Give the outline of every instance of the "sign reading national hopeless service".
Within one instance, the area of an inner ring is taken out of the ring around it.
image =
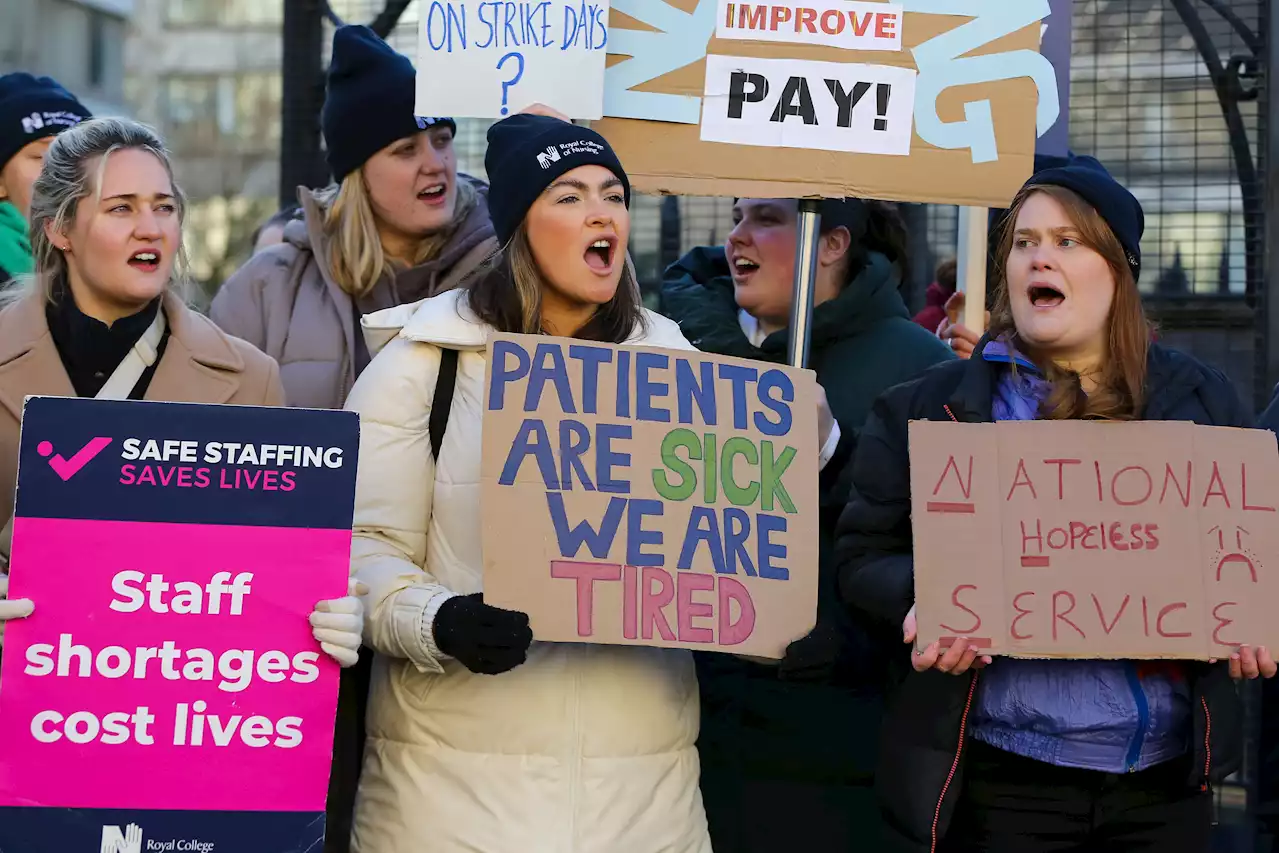
[[[319,649],[307,620],[317,602],[347,594],[359,426],[355,413],[291,409],[30,397],[24,408],[10,569],[10,596],[34,601],[34,614],[6,625],[0,675],[0,851],[136,853],[166,850],[220,853],[319,849],[322,845],[339,667]]]
[[[1280,575],[1276,444],[1271,432],[1168,422],[1114,423],[1070,421],[975,424],[917,421],[909,426],[918,647],[962,636],[991,654],[1018,657],[1224,659],[1242,644],[1277,649],[1280,631],[1276,605]]]
[[[806,635],[815,624],[818,580],[816,380],[812,371],[698,353],[504,334],[491,338],[484,404],[482,479],[484,591],[485,603],[528,613],[536,640],[689,648],[779,659],[789,643]]]
[[[1004,207],[1031,173],[1037,135],[1052,128],[1060,113],[1054,66],[1039,52],[1041,21],[1050,15],[1049,0],[746,0],[611,0],[608,67],[604,75],[604,120],[596,124],[626,165],[634,188],[647,192],[764,197],[843,196]]]

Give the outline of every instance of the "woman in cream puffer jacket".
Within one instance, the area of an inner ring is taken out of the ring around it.
[[[438,615],[456,598],[483,590],[482,525],[510,523],[502,518],[482,518],[480,506],[482,401],[488,338],[496,324],[480,319],[516,296],[508,257],[472,287],[364,317],[365,337],[376,356],[357,383],[347,404],[363,418],[352,572],[368,586],[365,640],[377,653],[369,703],[368,739],[352,834],[355,853],[711,853],[698,783],[698,694],[690,652],[682,650],[524,641],[505,672],[481,675],[441,650]],[[637,322],[617,342],[692,350],[674,323],[640,307],[635,285],[622,266],[628,223],[625,177],[607,145],[592,130],[526,114],[499,122],[490,133],[489,167],[501,241],[527,241],[524,212],[547,216],[571,246],[552,254],[578,264],[602,234],[613,240],[614,290],[602,296],[593,272],[571,269],[557,278],[609,302],[598,307],[593,329],[622,302]],[[456,386],[437,466],[431,451],[428,424],[443,349],[459,350]],[[570,144],[548,171],[527,170],[504,187],[504,157],[529,160],[564,137],[596,141],[603,149]],[[562,316],[553,323],[543,297],[541,325],[563,331]]]

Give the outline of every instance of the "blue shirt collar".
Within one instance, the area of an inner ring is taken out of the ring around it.
[[[1041,373],[1040,369],[1032,362],[1019,352],[1009,347],[1005,341],[998,339],[991,339],[984,345],[982,352],[982,358],[986,361],[990,362],[1011,364],[1032,371],[1037,375]]]

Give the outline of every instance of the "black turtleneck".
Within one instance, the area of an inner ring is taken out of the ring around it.
[[[160,308],[160,298],[156,298],[140,311],[117,321],[111,327],[81,312],[67,288],[58,288],[53,301],[46,306],[46,317],[55,345],[78,397],[94,397],[101,390],[116,368],[151,324]],[[142,375],[129,395],[129,399],[138,400],[143,398],[168,343],[169,331],[167,327],[159,345],[157,359]]]

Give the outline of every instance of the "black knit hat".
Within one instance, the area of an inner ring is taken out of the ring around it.
[[[820,207],[820,229],[824,234],[838,227],[844,227],[849,231],[853,244],[858,245],[865,241],[869,222],[869,212],[866,205],[860,198],[823,198]]]
[[[398,53],[366,26],[348,25],[335,30],[327,81],[326,97],[321,116],[322,129],[327,148],[327,159],[335,181],[340,182],[384,147],[433,126],[447,126],[456,133],[456,125],[452,118],[415,118],[416,71],[409,59]]]
[[[493,225],[500,244],[505,245],[515,233],[529,208],[543,191],[565,173],[584,165],[600,165],[611,171],[622,181],[626,203],[630,204],[630,184],[619,160],[606,140],[593,130],[551,117],[523,113],[511,116],[492,125],[489,130],[485,163],[489,181],[488,204]]]
[[[1065,165],[1036,172],[1027,182],[1026,186],[1056,185],[1072,190],[1090,204],[1107,223],[1124,250],[1135,281],[1139,276],[1141,268],[1140,242],[1144,229],[1144,213],[1138,200],[1111,176],[1099,161],[1089,156],[1072,156]]]
[[[22,148],[34,141],[57,134],[64,130],[92,117],[92,113],[68,91],[50,77],[37,77],[25,72],[14,72],[0,77],[0,168],[4,167]]]

